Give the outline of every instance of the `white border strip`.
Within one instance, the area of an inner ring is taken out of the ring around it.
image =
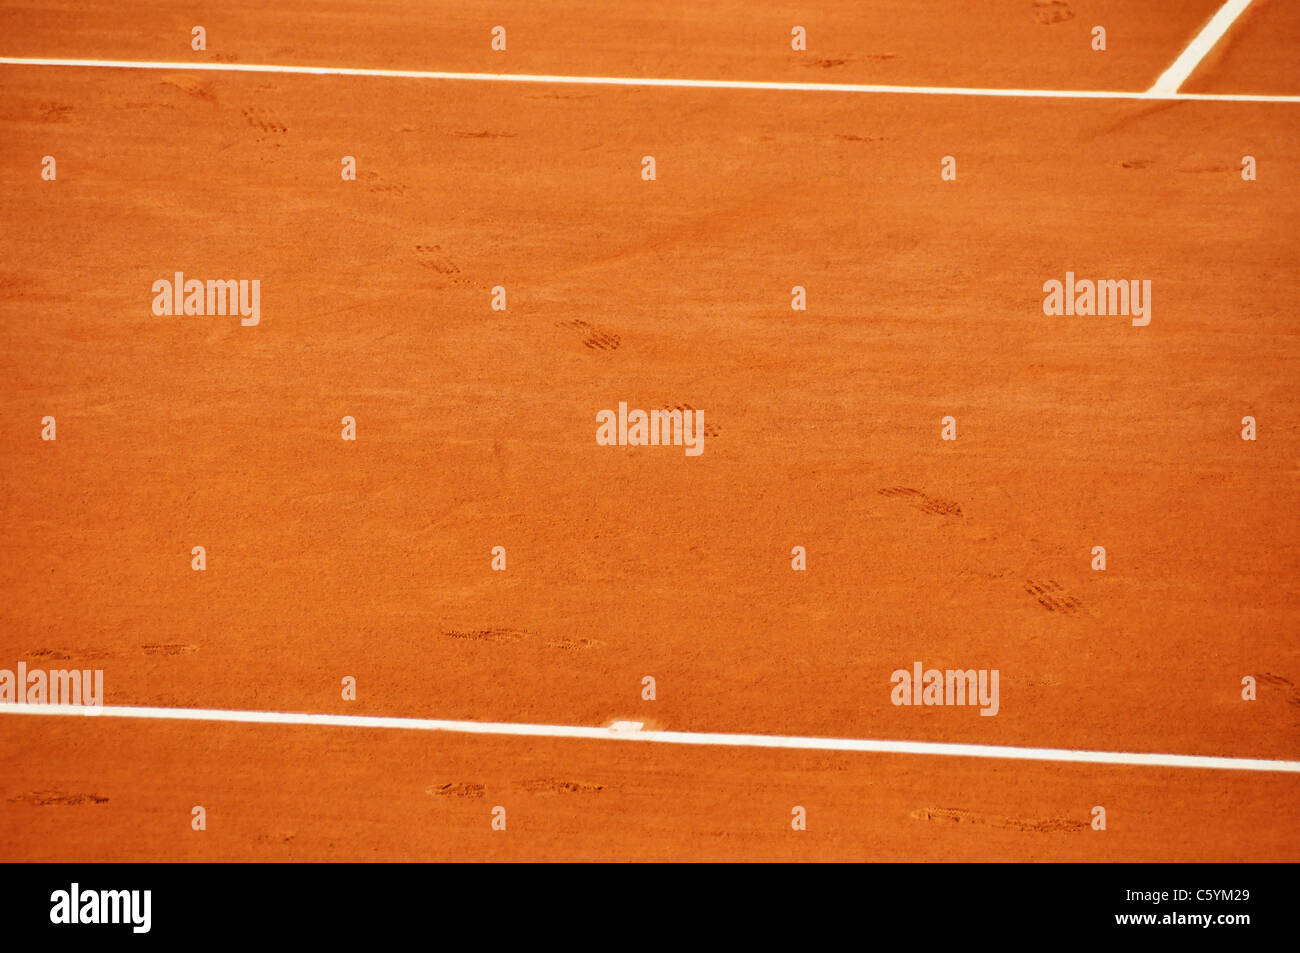
[[[842,751],[1182,768],[1300,773],[1300,761],[1166,754],[1159,754],[908,741],[695,732],[629,730],[624,722],[618,727],[577,726],[376,716],[125,706],[90,706],[0,703],[0,713],[54,716],[105,717],[433,731],[473,734],[623,741],[691,745]]]
[[[150,70],[234,72],[514,83],[749,90],[1020,98],[1117,100],[1178,100],[1223,102],[1300,103],[1300,95],[1196,94],[1153,89],[1143,92],[986,88],[781,82],[663,78],[460,72],[199,62],[176,62],[0,57],[0,65],[100,68]]]
[[[1244,10],[1249,6],[1252,0],[1228,0],[1193,39],[1169,68],[1154,83],[1149,92],[1161,94],[1171,94],[1176,92]]]

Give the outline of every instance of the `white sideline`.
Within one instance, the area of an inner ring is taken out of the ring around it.
[[[195,62],[130,61],[83,59],[27,58],[2,56],[0,65],[100,68],[150,70],[266,73],[511,83],[558,84],[626,87],[655,87],[781,91],[894,94],[983,97],[1114,100],[1173,100],[1227,102],[1300,103],[1300,95],[1222,94],[1165,92],[1154,88],[1145,92],[986,88],[828,83],[815,83],[632,77],[456,72],[390,69]]]
[[[1169,68],[1158,78],[1149,91],[1154,94],[1175,94],[1204,57],[1216,45],[1232,24],[1249,5],[1252,0],[1228,0],[1224,4],[1193,39]]]
[[[609,727],[447,720],[403,717],[129,706],[92,706],[0,703],[0,714],[128,718],[433,731],[473,734],[603,740],[690,745],[821,750],[1040,761],[1247,771],[1300,773],[1300,761],[1190,755],[1080,750],[913,741],[645,730],[630,729],[625,721]]]

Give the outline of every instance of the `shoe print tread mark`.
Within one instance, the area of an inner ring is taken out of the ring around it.
[[[266,833],[258,835],[256,841],[261,844],[290,844],[296,837],[296,833]]]
[[[30,657],[57,660],[67,660],[71,659],[84,660],[93,660],[116,657],[114,653],[103,649],[90,649],[84,650],[66,649],[38,648],[27,653]]]
[[[414,246],[420,266],[446,276],[461,274],[461,269],[449,255],[438,244],[418,244]]]
[[[421,267],[439,274],[451,285],[462,286],[470,283],[470,279],[464,275],[458,264],[437,244],[420,244],[413,246],[417,256],[417,260]]]
[[[459,782],[455,783],[432,784],[424,790],[427,794],[438,797],[461,797],[476,798],[483,797],[485,793],[485,785],[474,783]]]
[[[25,803],[35,806],[79,806],[87,804],[98,804],[105,803],[110,799],[92,794],[49,791],[34,791],[8,799],[13,803]]]
[[[889,487],[878,490],[880,495],[906,502],[923,512],[944,516],[963,517],[963,511],[960,503],[954,501],[932,497],[916,489],[904,487]]]
[[[60,103],[41,103],[38,109],[38,121],[44,123],[66,123],[71,121],[73,106]]]
[[[1040,24],[1047,25],[1068,21],[1075,17],[1075,13],[1064,0],[1035,0],[1033,5],[1036,19]]]
[[[486,628],[484,629],[462,630],[444,630],[442,634],[452,638],[495,643],[515,643],[524,639],[530,634],[524,631],[505,628]]]
[[[192,654],[198,651],[198,646],[191,644],[145,644],[140,647],[148,654],[153,655],[167,655],[171,656]]]
[[[844,66],[853,61],[852,59],[838,58],[822,58],[806,62],[805,66],[809,68],[830,69]],[[897,53],[887,52],[885,53],[861,53],[854,59],[884,62],[897,58]]]
[[[520,785],[526,792],[538,794],[583,794],[598,793],[604,790],[604,785],[594,783],[571,781],[565,781],[548,778],[521,781]]]
[[[1028,580],[1024,583],[1024,590],[1036,599],[1039,604],[1049,611],[1067,614],[1072,614],[1082,607],[1083,603],[1078,598],[1066,593],[1060,583],[1054,580],[1049,579],[1044,581]]]
[[[41,648],[28,653],[31,657],[54,660],[61,660],[70,659],[72,656],[63,651],[54,649]]]
[[[1027,819],[983,814],[953,808],[920,808],[909,813],[911,817],[918,820],[987,826],[999,829],[1038,833],[1082,832],[1090,827],[1089,822],[1066,818]]]
[[[177,74],[168,76],[161,81],[163,86],[175,88],[189,96],[211,103],[216,103],[216,97],[205,83],[190,74]]]
[[[380,181],[378,173],[371,171],[367,171],[362,174],[367,184],[367,190],[372,193],[387,194],[403,194],[406,190],[406,185],[399,183],[388,183]]]
[[[578,638],[574,639],[564,638],[546,641],[546,647],[570,651],[585,650],[601,646],[603,643],[597,640],[585,638]]]
[[[1256,677],[1257,682],[1282,688],[1287,695],[1286,700],[1289,704],[1300,707],[1300,690],[1296,689],[1294,683],[1287,678],[1269,673],[1264,673]]]
[[[654,409],[665,411],[691,411],[693,415],[697,411],[692,405],[685,403],[680,403],[673,406],[668,406]],[[720,436],[720,429],[714,423],[705,423],[703,430],[703,436],[712,438]]]
[[[571,321],[557,323],[557,327],[571,329],[578,332],[585,347],[595,350],[611,351],[619,349],[621,345],[621,338],[617,334],[592,325],[585,321],[575,319]]]
[[[271,133],[285,133],[289,128],[261,107],[252,106],[244,108],[242,113],[249,126],[262,132]]]

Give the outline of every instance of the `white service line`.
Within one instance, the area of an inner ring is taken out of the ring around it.
[[[1226,770],[1300,773],[1300,761],[1190,755],[1081,750],[913,741],[645,730],[629,728],[636,722],[617,722],[610,727],[448,720],[403,717],[127,706],[89,706],[0,703],[0,714],[126,718],[433,731],[473,734],[603,740],[690,745],[843,751],[940,756]]]
[[[1189,94],[1151,90],[1146,92],[986,88],[828,83],[815,83],[664,78],[463,72],[200,62],[178,62],[0,57],[0,65],[187,71],[235,72],[512,83],[587,85],[625,87],[653,87],[812,92],[897,94],[980,97],[1115,100],[1172,100],[1277,103],[1300,103],[1300,95],[1208,94]]]
[[[1158,78],[1149,90],[1151,94],[1175,94],[1208,52],[1216,45],[1232,24],[1249,5],[1252,0],[1228,0],[1224,4],[1193,39],[1169,68]]]

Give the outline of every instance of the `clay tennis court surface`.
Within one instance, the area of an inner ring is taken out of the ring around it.
[[[1238,100],[1007,97],[430,79],[159,68],[0,64],[0,667],[104,669],[105,704],[599,726],[626,719],[658,729],[1300,760],[1297,338],[1300,104],[1261,97],[1298,95],[1295,5],[1256,0],[1188,77],[1183,92],[1251,95]],[[0,857],[10,860],[1300,860],[1300,773],[1260,771],[112,717],[38,716],[0,715]],[[245,2],[187,8],[141,3],[2,3],[0,57],[1142,93],[1221,7],[1217,0],[997,2],[652,3]],[[917,662],[1001,672],[1000,710],[892,705],[890,675]],[[705,450],[597,446],[594,414],[619,405],[703,409]],[[1042,284],[1065,275],[1153,281],[1151,319],[1044,316]],[[153,281],[187,277],[261,279],[261,318],[153,315]],[[807,27],[808,51],[790,50],[794,24]],[[807,571],[791,571],[791,547],[807,547]],[[1092,26],[1107,27],[1107,51],[1090,49]],[[357,180],[341,180],[341,156],[357,157]],[[206,27],[207,51],[189,49],[193,25]],[[807,311],[790,309],[793,285],[807,288]],[[496,24],[508,28],[507,51],[489,48]],[[490,309],[492,287],[507,288],[508,310]],[[491,571],[492,547],[507,548],[508,569]]]

